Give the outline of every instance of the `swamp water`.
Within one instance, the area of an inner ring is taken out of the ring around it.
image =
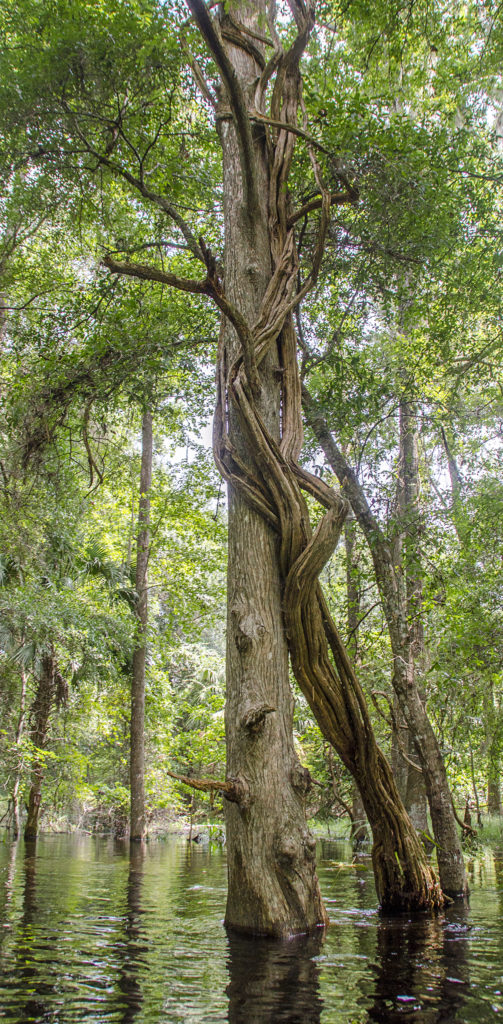
[[[204,848],[184,840],[152,841],[144,851],[134,848],[130,861],[129,844],[78,835],[41,837],[34,848],[0,841],[0,1019],[11,1022],[179,1024],[226,1022],[238,1024],[354,1024],[402,1022],[456,1024],[503,1020],[503,851],[484,851],[469,864],[471,893],[469,910],[456,905],[437,918],[385,918],[379,915],[368,857],[351,865],[351,848],[345,843],[321,842],[318,853],[320,880],[332,923],[324,940],[312,939],[281,944],[228,937],[222,926],[226,887],[225,851],[216,846]]]

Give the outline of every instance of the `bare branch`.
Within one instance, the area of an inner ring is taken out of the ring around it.
[[[307,202],[301,207],[290,215],[287,221],[287,227],[290,228],[301,219],[311,212],[322,207],[323,200],[322,196],[318,196]],[[343,205],[348,203],[352,204],[356,202],[355,189],[352,194],[349,191],[333,193],[330,194],[330,205]]]
[[[150,265],[135,263],[118,262],[111,256],[107,254],[102,260],[102,264],[108,268],[112,273],[135,277],[140,279],[156,281],[183,291],[199,294],[212,295],[212,287],[207,278],[203,281],[199,281],[180,277]]]
[[[244,779],[238,777],[234,779],[224,780],[216,780],[205,778],[201,779],[197,779],[167,771],[167,775],[195,790],[206,792],[221,792],[226,799],[230,801],[243,804],[247,802],[248,794],[248,787]]]

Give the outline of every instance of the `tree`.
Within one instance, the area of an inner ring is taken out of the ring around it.
[[[150,538],[149,534],[150,516],[150,492],[152,481],[152,456],[153,452],[152,411],[148,407],[143,411],[142,426],[142,445],[136,562],[135,583],[137,597],[136,614],[138,629],[138,635],[133,655],[131,690],[131,715],[130,782],[131,802],[130,841],[144,841],[146,828],[145,813],[144,766],[145,688],[145,678],[147,643],[148,613],[148,569]]]
[[[292,311],[316,280],[332,203],[352,200],[352,185],[334,195],[323,186],[316,157],[311,153],[321,197],[308,207],[322,210],[318,244],[309,276],[298,295],[291,297],[298,270],[292,227],[299,218],[291,207],[286,187],[293,151],[300,91],[299,61],[313,27],[313,9],[291,3],[298,34],[294,44],[284,53],[271,18],[267,22],[277,52],[268,66],[255,44],[242,41],[261,33],[256,12],[240,12],[239,35],[224,16],[219,32],[201,3],[189,4],[219,69],[227,95],[221,94],[217,114],[224,119],[220,132],[223,154],[226,241],[225,294],[210,252],[204,250],[208,290],[225,315],[220,354],[216,458],[231,487],[229,555],[229,643],[228,735],[228,769],[238,781],[228,821],[230,869],[227,923],[234,927],[264,931],[265,912],[276,917],[265,930],[278,934],[307,929],[313,908],[302,895],[304,925],[274,907],[275,876],[283,888],[292,886],[292,869],[296,875],[296,902],[301,905],[299,882],[311,859],[308,847],[297,842],[290,822],[288,837],[281,829],[272,849],[267,877],[262,862],[260,886],[250,878],[255,865],[248,845],[253,837],[241,820],[251,793],[239,791],[241,780],[251,778],[254,804],[271,799],[270,785],[252,786],[261,765],[249,732],[266,732],[270,752],[276,721],[265,723],[264,684],[268,677],[267,664],[259,671],[259,656],[271,661],[268,634],[288,642],[294,673],[324,732],[358,780],[374,832],[374,864],[379,895],[384,905],[427,906],[439,898],[416,837],[401,805],[389,768],[375,744],[363,696],[319,590],[317,576],[337,540],[346,513],[345,504],[296,464],[300,449],[300,398]],[[329,509],[313,536],[299,483]],[[282,589],[286,631],[284,636],[279,599],[274,621],[264,622],[265,601]],[[276,69],[270,117],[264,112],[265,86]],[[263,86],[255,97],[256,115],[248,97],[251,83],[258,77]],[[114,272],[136,272],[108,258],[105,262]],[[282,788],[275,779],[275,794],[293,792],[284,777]],[[254,834],[264,834],[264,820],[254,819]],[[289,685],[284,672],[282,705],[284,710]],[[253,122],[264,125],[253,146]],[[281,368],[281,394],[274,371],[278,361]],[[279,558],[274,549],[273,530],[279,534]],[[251,893],[260,908],[260,915],[252,913]],[[329,644],[337,666],[337,676],[328,657]],[[221,40],[230,32],[228,52]],[[294,767],[291,755],[286,761],[290,773]],[[227,102],[233,118],[228,124]],[[302,772],[296,786],[302,789]]]

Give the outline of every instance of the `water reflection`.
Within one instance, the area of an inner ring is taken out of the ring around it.
[[[144,848],[84,837],[41,837],[36,846],[0,844],[0,1019],[17,1024],[167,1024],[289,1024],[399,1024],[493,1024],[503,1018],[503,859],[484,850],[473,860],[471,909],[456,905],[437,918],[382,918],[378,914],[372,876],[367,858],[352,860],[350,851],[338,846],[327,848],[319,866],[332,925],[326,935],[284,944],[226,935],[222,925],[225,902],[225,851],[201,848],[181,842],[150,843]]]
[[[381,1024],[394,1024],[405,1020],[414,1024],[461,1024],[465,1018],[461,1016],[469,990],[469,973],[467,960],[469,927],[467,905],[457,903],[448,910],[445,917],[427,917],[413,922],[404,918],[387,918],[382,920],[377,931],[377,950],[373,999],[372,1005],[367,1009],[369,1020]]]
[[[22,912],[15,952],[15,969],[14,974],[17,984],[21,981],[24,997],[18,1009],[20,1022],[33,1022],[43,1019],[46,1007],[45,999],[54,992],[54,983],[46,977],[41,977],[38,963],[33,948],[38,915],[37,892],[37,840],[24,841],[23,871],[24,875]]]
[[[140,1013],[143,1002],[141,979],[148,950],[142,925],[142,917],[143,913],[141,899],[144,863],[146,852],[145,843],[131,844],[127,888],[127,914],[125,919],[123,953],[120,966],[118,987],[124,998],[120,1001],[126,1004],[122,1011],[121,1024],[130,1024]]]
[[[319,968],[315,959],[320,953],[325,937],[321,929],[319,934],[307,938],[303,937],[284,943],[246,938],[232,934],[228,934],[228,949],[227,966],[230,978],[226,991],[229,1002],[227,1019],[230,1024],[305,1024],[320,1024],[323,1006],[319,986]]]

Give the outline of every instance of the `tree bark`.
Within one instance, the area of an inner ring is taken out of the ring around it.
[[[150,549],[150,494],[152,479],[153,440],[152,427],[152,414],[150,409],[145,409],[142,421],[142,444],[136,563],[135,585],[137,596],[136,612],[137,640],[133,655],[131,690],[130,759],[130,790],[131,800],[130,823],[130,842],[140,842],[144,840],[146,832],[144,766],[145,760],[144,745],[146,656],[147,650],[148,606],[148,565]]]
[[[285,631],[295,676],[323,731],[359,783],[374,837],[373,858],[377,889],[383,908],[417,909],[441,905],[442,897],[392,779],[390,768],[376,745],[363,695],[316,580],[339,537],[347,510],[346,503],[297,463],[302,443],[300,389],[291,299],[297,278],[297,256],[286,184],[293,150],[300,99],[299,61],[314,22],[314,6],[290,0],[299,33],[289,51],[277,53],[278,72],[272,94],[272,119],[278,134],[254,134],[254,159],[250,166],[250,123],[242,109],[260,72],[247,48],[228,47],[226,58],[199,2],[189,2],[222,71],[234,116],[229,120],[224,107],[218,111],[224,161],[224,214],[226,234],[225,295],[214,280],[213,291],[227,316],[221,336],[215,438],[216,463],[231,485],[229,558],[228,699],[228,771],[254,783],[250,798],[229,808],[229,892],[226,921],[235,928],[262,930],[266,911],[271,935],[309,929],[324,917],[314,872],[314,850],[293,811],[306,787],[306,773],[289,758],[275,764],[274,728],[280,726],[288,752],[291,742],[291,699],[288,691]],[[276,691],[278,715],[270,716],[260,732],[267,737],[268,772],[264,773],[264,748],[257,753],[241,734],[250,714],[244,701],[272,703],[271,682],[285,680]],[[319,233],[310,273],[294,304],[314,285],[322,256],[331,200],[315,170],[322,195]],[[313,535],[301,486],[328,509]],[[271,846],[264,810],[276,818],[273,857],[264,861]],[[278,882],[289,911],[277,902]],[[251,17],[249,7],[239,7],[239,18]],[[288,809],[286,830],[278,803]],[[232,76],[228,66],[228,54],[232,55]],[[281,619],[281,595],[283,599],[284,628]]]
[[[445,767],[438,742],[410,670],[409,661],[402,656],[408,641],[408,621],[404,611],[406,604],[404,573],[396,571],[391,548],[369,506],[361,486],[331,434],[323,417],[316,409],[306,389],[303,390],[303,401],[308,421],[331,467],[338,477],[344,494],[348,498],[369,545],[389,632],[393,654],[393,671],[392,682],[403,716],[412,736],[424,778],[435,838],[440,878],[443,891],[452,898],[465,895],[468,890],[460,838],[456,825]]]
[[[53,648],[48,652],[43,654],[41,661],[41,668],[38,676],[37,689],[31,711],[32,725],[30,731],[30,741],[38,751],[43,751],[46,745],[51,713],[56,698],[59,674],[57,668],[54,650]],[[42,787],[45,772],[43,759],[36,755],[32,764],[31,785],[28,800],[28,811],[24,834],[25,840],[35,840],[37,836],[41,803]]]
[[[232,482],[229,487],[226,738],[228,777],[243,780],[247,794],[239,803],[226,801],[228,893],[225,921],[228,928],[252,934],[282,937],[311,931],[327,921],[315,870],[315,844],[305,821],[306,773],[301,769],[293,745],[293,704],[289,681],[288,650],[284,634],[276,535],[271,526],[248,503]],[[256,184],[253,218],[249,214],[238,129],[229,114],[228,96],[221,91],[217,120],[223,155],[225,250],[225,295],[251,323],[255,320],[271,276],[271,256],[268,223],[269,170],[264,129],[254,133],[253,172]],[[280,384],[277,372],[278,354],[271,350],[260,370],[260,409],[266,423],[277,437],[280,411]],[[226,51],[243,94],[261,71],[254,57],[244,48],[228,44]],[[230,410],[228,441],[240,458],[252,464],[254,457],[234,409]],[[233,7],[233,20],[257,31],[266,15],[266,2]],[[225,366],[230,367],[242,351],[233,326],[226,320],[221,327]],[[259,713],[264,705],[276,709],[267,715]]]
[[[495,766],[491,760],[489,766],[487,785],[487,800],[488,814],[501,816],[502,812],[501,791],[501,786],[499,769],[499,765]]]
[[[348,634],[347,649],[349,656],[354,665],[358,666],[360,660],[359,645],[360,585],[356,547],[356,519],[348,514],[344,524],[344,537],[346,565],[347,622],[348,626]],[[352,804],[351,839],[356,849],[368,838],[367,820],[364,806],[358,786],[353,781]]]
[[[489,815],[502,815],[501,790],[501,738],[500,713],[495,703],[494,689],[491,683],[484,696],[484,716],[486,736],[482,751],[487,757],[487,809]]]

